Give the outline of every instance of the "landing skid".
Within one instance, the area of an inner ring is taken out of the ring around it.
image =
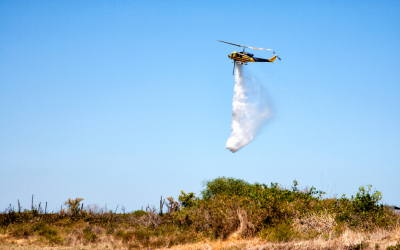
[[[235,68],[236,64],[245,65],[247,65],[247,62],[245,62],[233,60],[232,62],[234,63],[233,74],[234,76]]]
[[[236,61],[232,61],[232,63],[234,63],[243,65],[247,65],[247,62]]]

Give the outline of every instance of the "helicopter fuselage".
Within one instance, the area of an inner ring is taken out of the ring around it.
[[[254,57],[254,55],[250,53],[244,52],[234,52],[227,56],[230,58],[235,61],[244,63],[251,62],[271,62],[275,61],[276,57],[277,56],[275,56],[270,59],[266,59]]]

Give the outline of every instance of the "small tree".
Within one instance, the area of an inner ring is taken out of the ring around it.
[[[376,211],[377,210],[382,209],[382,206],[379,206],[379,203],[382,199],[382,193],[376,190],[372,193],[372,185],[366,185],[365,187],[361,186],[355,197],[352,196],[353,203],[356,210],[360,212]]]
[[[181,190],[181,194],[178,199],[181,203],[183,208],[190,207],[191,207],[197,204],[199,199],[199,198],[195,196],[196,195],[192,192],[191,192],[188,194],[187,194],[182,191]]]
[[[64,204],[65,205],[68,207],[68,212],[73,215],[75,215],[79,213],[80,209],[80,202],[85,199],[81,198],[79,198],[73,199],[69,198]]]

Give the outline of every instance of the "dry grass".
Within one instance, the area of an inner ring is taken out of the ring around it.
[[[317,213],[312,213],[302,217],[303,218],[296,218],[294,221],[294,227],[299,231],[304,233],[308,233],[311,231],[315,231],[322,234],[328,234],[332,232],[334,227],[336,226],[336,221],[335,223],[334,215],[329,213],[325,210],[325,211],[315,214]]]
[[[170,248],[166,247],[156,248],[159,249],[164,249],[179,250],[183,249],[192,250],[232,250],[247,249],[251,250],[282,249],[368,249],[385,249],[389,246],[400,244],[400,227],[399,229],[390,231],[388,230],[376,230],[372,232],[356,232],[346,229],[339,237],[332,239],[327,239],[321,236],[310,240],[297,240],[285,243],[274,243],[258,238],[252,238],[246,239],[240,238],[239,233],[225,241],[219,240],[212,241],[206,240],[193,244],[178,245]],[[130,246],[122,242],[106,236],[102,236],[96,243],[80,244],[65,246],[52,247],[41,245],[32,237],[25,239],[16,240],[6,235],[0,235],[0,250],[13,249],[28,250],[45,249],[64,250],[71,249],[69,250],[110,249],[130,249]]]
[[[238,209],[236,212],[239,219],[239,226],[236,232],[235,232],[229,236],[230,241],[231,240],[240,239],[247,236],[252,235],[253,235],[255,231],[255,227],[254,224],[249,221],[248,218],[246,211],[241,209]]]
[[[357,244],[363,243],[364,248],[359,249],[386,249],[386,247],[400,244],[400,230],[391,231],[379,230],[369,233],[358,233],[347,229],[340,237],[334,239],[328,240],[322,237],[310,240],[306,240],[294,241],[286,243],[272,243],[258,238],[246,239],[230,239],[226,241],[206,241],[194,244],[176,246],[169,249],[178,250],[182,249],[193,250],[209,250],[248,249],[256,250],[277,249],[353,249],[357,249]]]

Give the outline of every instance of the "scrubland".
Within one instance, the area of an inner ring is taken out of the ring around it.
[[[147,206],[146,210],[140,210],[128,213],[123,209],[119,213],[94,205],[83,206],[81,198],[69,199],[65,202],[66,208],[49,214],[43,206],[32,206],[30,210],[9,206],[0,215],[0,249],[135,249],[234,249],[377,249],[400,250],[400,216],[395,214],[387,207],[379,203],[382,197],[380,192],[372,190],[371,186],[360,187],[356,195],[351,197],[326,197],[324,193],[312,187],[299,191],[296,180],[290,189],[283,188],[276,183],[269,185],[257,183],[253,184],[237,179],[223,177],[204,182],[204,188],[198,197],[193,193],[182,192],[177,202],[172,197],[160,201],[160,208]]]

